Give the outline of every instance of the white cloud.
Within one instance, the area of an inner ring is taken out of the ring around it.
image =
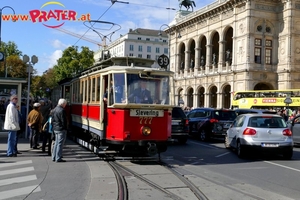
[[[56,39],[52,41],[51,42],[51,46],[52,46],[57,49],[62,49],[63,48],[64,49],[68,47],[69,45],[62,43],[60,40]]]
[[[62,55],[63,51],[61,50],[57,50],[53,52],[50,56],[48,61],[49,65],[48,63],[48,68],[52,68],[53,66],[57,64],[57,60],[62,57]]]

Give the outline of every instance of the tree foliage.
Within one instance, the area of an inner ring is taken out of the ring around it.
[[[76,46],[71,46],[64,50],[61,58],[57,60],[57,65],[54,66],[54,70],[56,77],[56,81],[59,81],[66,78],[70,78],[75,76],[81,71],[89,67],[94,63],[94,58],[93,60],[94,53],[87,47],[81,47],[81,52],[78,51],[78,47]]]
[[[19,50],[17,44],[14,43],[16,42],[8,41],[7,43],[3,42],[1,42],[1,47],[0,49],[3,53],[4,51],[5,56],[8,57],[12,55],[16,55],[20,57],[22,55],[22,51]]]
[[[26,67],[25,65],[20,58],[20,57],[22,54],[22,53],[18,48],[18,47],[14,42],[10,41],[8,43],[2,42],[1,41],[1,46],[0,51],[5,53],[5,61],[0,63],[0,76],[4,77],[6,73],[6,67],[7,69],[7,76],[9,77],[22,78],[26,78]]]
[[[6,59],[7,73],[8,77],[21,78],[26,78],[28,77],[27,68],[26,64],[22,61],[18,55],[11,55]]]

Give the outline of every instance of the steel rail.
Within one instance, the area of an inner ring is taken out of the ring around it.
[[[123,176],[118,168],[119,168],[114,161],[111,161],[107,163],[109,164],[109,165],[113,171],[116,177],[118,186],[118,200],[128,200],[128,191],[126,182],[124,176]]]

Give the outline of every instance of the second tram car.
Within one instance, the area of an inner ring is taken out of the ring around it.
[[[150,68],[154,61],[150,59],[121,57],[114,57],[107,60],[103,60],[91,67],[81,72],[79,76],[62,84],[62,90],[63,98],[67,99],[69,103],[67,110],[70,114],[70,118],[72,126],[72,132],[76,137],[88,142],[95,146],[104,148],[107,150],[114,150],[118,152],[146,154],[151,156],[167,150],[167,143],[171,136],[171,114],[174,103],[173,96],[173,72],[157,68]]]

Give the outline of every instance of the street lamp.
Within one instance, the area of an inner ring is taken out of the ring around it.
[[[30,90],[30,86],[31,74],[33,70],[33,65],[37,63],[38,61],[38,57],[34,55],[31,57],[31,61],[29,57],[30,56],[24,55],[23,57],[23,61],[26,65],[28,63],[27,67],[28,77],[28,82],[27,93],[27,97],[26,114],[26,119],[27,119],[29,111],[29,106]],[[27,136],[28,128],[28,127],[26,124],[25,136]]]
[[[168,57],[170,61],[170,39],[171,41],[170,33],[171,29],[169,25],[165,24],[164,24],[162,25],[161,26],[158,34],[161,38],[162,34],[161,30],[162,28],[163,27],[165,26],[168,27],[169,31],[168,36]],[[169,64],[168,64],[168,66],[171,66]],[[167,69],[169,70],[170,68],[170,67]]]
[[[8,8],[12,10],[13,11],[13,15],[15,15],[15,11],[12,7],[8,6],[3,6],[5,7],[0,8],[0,48],[1,46],[1,42],[2,42],[1,38],[1,34],[2,20],[2,10],[5,10],[3,9]],[[5,56],[3,52],[0,51],[0,61],[4,61],[5,60]],[[7,68],[5,64],[5,77],[7,77]]]

